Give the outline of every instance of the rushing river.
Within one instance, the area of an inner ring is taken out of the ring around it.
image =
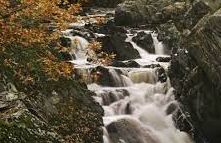
[[[153,41],[155,50],[155,54],[150,54],[136,44],[131,40],[137,33],[131,34],[129,30],[128,31],[126,41],[131,43],[135,49],[139,52],[141,59],[133,59],[143,68],[129,68],[109,67],[105,67],[108,71],[110,76],[104,77],[103,78],[112,78],[112,86],[99,85],[90,81],[90,71],[98,66],[87,62],[86,51],[88,44],[87,40],[79,36],[71,36],[66,33],[66,34],[72,41],[72,47],[76,49],[73,52],[76,58],[72,61],[79,73],[86,75],[88,81],[88,89],[96,93],[95,99],[103,107],[105,114],[103,118],[105,127],[103,129],[104,133],[103,138],[105,143],[193,143],[187,134],[178,130],[175,126],[173,122],[172,116],[179,106],[177,102],[174,100],[173,89],[170,84],[170,79],[166,76],[163,81],[159,79],[161,73],[159,73],[159,67],[143,66],[146,65],[155,65],[159,64],[161,68],[166,71],[168,70],[169,63],[156,62],[156,57],[169,57],[165,54],[163,44],[157,40],[157,34],[150,31],[143,31],[151,34]]]

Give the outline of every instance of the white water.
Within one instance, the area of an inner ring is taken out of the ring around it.
[[[173,89],[170,85],[169,79],[164,83],[157,81],[156,69],[146,68],[125,68],[107,67],[111,77],[103,77],[106,78],[113,78],[114,87],[107,87],[94,83],[88,84],[88,89],[95,92],[97,96],[93,98],[102,105],[105,115],[103,119],[105,126],[103,129],[104,132],[103,137],[104,143],[114,143],[112,133],[109,133],[108,126],[122,120],[127,121],[130,125],[126,126],[130,129],[124,129],[116,128],[120,131],[115,133],[115,137],[119,135],[118,143],[127,143],[128,140],[132,140],[128,137],[135,136],[127,133],[131,130],[136,130],[138,134],[136,137],[143,141],[138,143],[193,143],[186,133],[182,132],[175,128],[172,118],[172,113],[176,111],[172,111],[167,115],[168,106],[172,104],[178,103],[174,100]],[[134,35],[128,34],[126,41],[131,43],[135,49],[139,52],[141,59],[136,59],[137,62],[142,65],[154,63],[156,64],[156,58],[164,54],[163,44],[158,41],[156,37],[156,34],[152,33],[152,37],[154,42],[156,54],[150,54],[135,44],[132,40]],[[85,71],[81,73],[88,74],[90,78],[90,69],[93,69],[95,65],[86,65],[86,48],[88,44],[88,41],[78,36],[73,36],[71,40],[78,40],[78,43],[73,42],[74,51],[77,59],[73,61],[79,69]],[[166,70],[169,64],[170,63],[158,63]],[[134,126],[134,128],[129,128],[130,126]],[[126,132],[121,133],[126,130]]]
[[[165,55],[165,52],[163,43],[158,40],[157,37],[159,35],[153,32],[149,31],[145,30],[147,31],[143,31],[147,34],[151,34],[152,37],[155,50],[155,54],[153,55],[154,54],[150,54],[146,51],[140,47],[134,42],[132,40],[133,37],[137,36],[137,34],[127,34],[127,39],[124,41],[129,42],[133,45],[133,46],[139,53],[142,59],[150,59],[150,57],[157,55]],[[140,30],[136,31],[139,32],[140,32]],[[131,32],[129,31],[128,31],[129,33]]]
[[[165,54],[164,46],[163,43],[158,41],[157,36],[159,34],[154,33],[150,34],[152,35],[153,41],[155,48],[155,54],[161,55]]]
[[[127,34],[128,37],[127,38],[125,41],[128,42],[130,42],[133,46],[139,53],[142,59],[147,59],[150,55],[148,52],[141,48],[134,42],[133,43],[132,38],[136,35]]]

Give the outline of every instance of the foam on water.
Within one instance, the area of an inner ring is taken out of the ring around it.
[[[93,83],[88,84],[88,89],[95,92],[97,96],[94,97],[97,102],[101,104],[104,110],[105,114],[103,118],[104,124],[105,126],[103,129],[104,132],[103,137],[104,143],[112,143],[111,138],[112,136],[105,127],[107,126],[122,119],[127,120],[135,125],[139,126],[138,128],[141,134],[138,136],[143,139],[143,143],[147,143],[151,142],[156,143],[193,143],[189,137],[186,133],[179,131],[175,126],[172,119],[172,113],[176,111],[170,111],[169,115],[166,111],[169,105],[173,103],[178,105],[174,98],[173,92],[173,88],[171,87],[169,79],[163,83],[157,81],[156,69],[146,68],[125,68],[111,67],[104,67],[107,68],[113,80],[115,87],[107,87]],[[156,54],[150,54],[138,46],[132,41],[133,36],[129,33],[126,41],[131,43],[135,49],[139,52],[141,59],[135,59],[140,65],[155,64],[159,64],[166,70],[170,63],[160,63],[156,61],[156,58],[160,56],[164,56],[164,48],[162,43],[157,40],[157,36],[155,33],[151,33],[154,42]],[[83,73],[90,74],[89,69],[92,69],[96,67],[96,65],[89,65],[86,61],[86,48],[88,44],[87,40],[81,37],[77,36],[71,36],[72,41],[76,40],[79,42],[73,42],[72,46],[76,49],[74,52],[76,56],[76,60],[72,61],[76,64],[76,69],[83,70]],[[118,142],[127,143],[125,140],[121,139]],[[109,77],[103,77],[106,78],[111,78]],[[147,137],[150,136],[151,138]]]

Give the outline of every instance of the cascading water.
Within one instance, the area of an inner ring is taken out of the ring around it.
[[[65,30],[67,31],[63,31],[64,37],[69,38],[71,41],[71,49],[70,54],[75,56],[72,58],[76,60],[71,61],[74,63],[78,65],[83,65],[87,63],[87,55],[86,57],[87,48],[89,44],[89,42],[84,38],[80,36],[72,36],[71,31],[73,30]]]
[[[96,93],[95,100],[101,104],[105,112],[103,119],[105,126],[103,130],[104,132],[103,137],[104,143],[193,143],[186,133],[182,132],[175,128],[172,118],[173,113],[176,111],[178,105],[176,101],[174,100],[173,89],[170,85],[169,78],[164,82],[158,81],[157,68],[122,68],[120,69],[116,67],[105,67],[108,71],[108,77],[102,77],[110,79],[111,77],[113,86],[105,86],[101,84],[92,83],[88,84],[88,89]],[[126,41],[131,43],[136,50],[140,53],[141,59],[134,60],[141,64],[158,64],[166,70],[169,64],[161,63],[157,62],[156,59],[160,54],[161,57],[164,53],[163,44],[158,41],[155,33],[152,33],[156,54],[150,54],[135,44],[132,40],[133,34],[127,34],[128,37]],[[75,46],[78,50],[74,50],[77,58],[73,63],[80,65],[80,70],[86,70],[84,69],[94,68],[94,66],[89,66],[84,63],[86,62],[78,62],[86,59],[85,52],[85,48],[89,43],[81,37],[72,37],[73,40],[77,38],[78,42]],[[85,72],[90,74],[90,71]]]
[[[155,47],[155,53],[159,55],[163,55],[165,53],[163,43],[158,41],[157,36],[157,34],[155,33],[150,34],[152,35],[153,40]]]

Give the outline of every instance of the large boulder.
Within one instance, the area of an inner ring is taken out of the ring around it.
[[[122,72],[120,70],[114,69],[109,69],[102,66],[97,66],[96,68],[92,69],[91,74],[93,78],[93,81],[100,85],[105,86],[118,87],[125,86],[126,82],[125,84],[123,77],[122,76]]]
[[[125,2],[119,5],[118,6],[115,11],[115,21],[117,25],[134,25],[140,23],[144,23],[146,18],[148,17],[150,19],[151,14],[152,14],[157,11],[155,11],[154,7],[147,7],[144,2],[143,5],[141,1],[125,1]]]
[[[182,46],[185,49],[178,49],[177,53],[172,56],[171,68],[169,73],[172,84],[176,90],[176,97],[181,104],[181,109],[184,110],[180,112],[178,116],[184,118],[179,118],[179,120],[175,120],[177,125],[180,129],[188,132],[192,134],[197,143],[207,142],[212,143],[216,143],[221,142],[221,101],[220,97],[221,93],[221,55],[221,24],[221,9],[212,15],[208,15],[201,19],[187,37],[183,39]]]
[[[104,51],[108,53],[112,53],[116,54],[116,60],[123,60],[136,59],[141,57],[136,49],[135,50],[132,44],[128,42],[125,42],[126,38],[126,34],[118,32],[116,33],[102,37],[98,38],[98,42],[99,40],[102,44],[102,51]]]
[[[153,137],[151,131],[143,128],[141,124],[137,121],[133,119],[120,119],[120,120],[113,122],[106,127],[109,134],[110,138],[112,142],[113,143],[125,142],[128,143],[159,143],[159,141]]]
[[[118,5],[115,11],[115,21],[117,25],[134,25],[142,23],[156,23],[162,20],[161,17],[162,16],[160,12],[161,12],[162,8],[171,4],[171,0],[132,0],[128,0]]]
[[[110,70],[102,66],[97,66],[96,68],[92,69],[91,74],[92,75],[94,76],[91,76],[95,78],[93,80],[99,84],[99,85],[108,86],[115,86],[114,84],[114,80],[111,75],[109,71]]]

